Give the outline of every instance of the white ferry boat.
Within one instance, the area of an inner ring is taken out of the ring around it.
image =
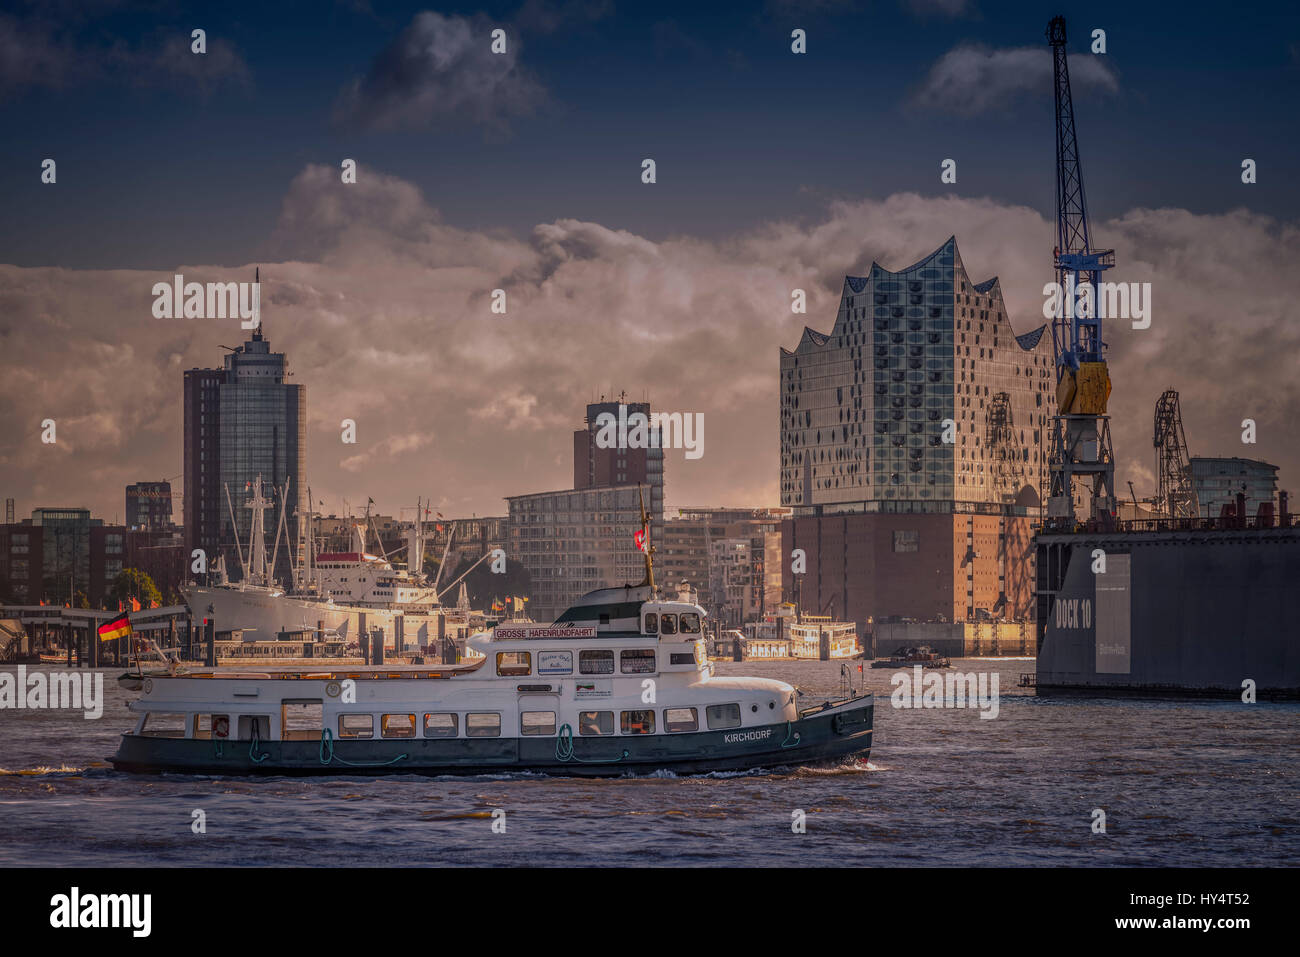
[[[143,681],[143,696],[129,705],[140,718],[110,761],[120,771],[238,774],[404,773],[467,774],[520,770],[566,775],[611,776],[665,769],[688,773],[821,763],[870,754],[874,702],[870,695],[854,695],[801,708],[795,687],[769,678],[715,677],[703,643],[705,611],[692,602],[661,595],[655,587],[649,548],[643,583],[591,591],[550,625],[503,623],[469,640],[482,657],[463,665],[438,667],[351,667],[321,670],[200,670],[185,674],[153,674]]]

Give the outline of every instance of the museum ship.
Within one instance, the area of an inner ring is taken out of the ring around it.
[[[267,559],[262,514],[271,505],[260,478],[253,483],[248,505],[253,514],[247,549],[239,548],[243,578],[231,583],[222,557],[214,565],[215,584],[186,583],[179,589],[195,617],[214,621],[222,632],[239,632],[247,639],[269,641],[297,634],[311,633],[340,640],[348,647],[358,642],[361,635],[380,629],[399,653],[407,647],[426,648],[459,629],[448,624],[467,625],[470,610],[463,603],[453,608],[442,606],[438,586],[420,574],[424,544],[421,523],[417,520],[407,532],[407,568],[396,567],[388,558],[368,552],[364,521],[352,524],[350,551],[317,553],[310,533],[302,567],[294,569],[295,587],[284,588],[272,575],[277,560]],[[314,513],[306,514],[309,528]]]

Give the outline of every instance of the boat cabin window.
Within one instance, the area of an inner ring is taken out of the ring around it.
[[[682,634],[700,634],[700,619],[698,613],[682,613],[680,617],[680,629]]]
[[[456,737],[458,733],[458,715],[454,713],[429,713],[424,715],[424,737]]]
[[[556,724],[555,713],[551,711],[527,711],[521,713],[521,734],[530,736],[537,735],[554,735],[556,731]]]
[[[586,736],[612,735],[614,731],[614,716],[612,712],[589,711],[579,713],[579,735]]]
[[[699,725],[697,708],[692,707],[688,708],[664,709],[664,730],[669,733],[698,731]]]
[[[672,635],[677,633],[677,615],[665,613],[661,617],[661,634],[666,635]]]
[[[655,730],[655,712],[650,710],[621,711],[621,733],[626,735],[635,734],[653,734]]]
[[[497,657],[497,675],[509,677],[527,676],[531,674],[531,652],[498,652]]]
[[[581,674],[614,674],[613,650],[580,650],[579,655],[579,669]]]
[[[656,669],[656,653],[654,649],[632,649],[620,651],[620,669],[622,673],[627,674],[654,673]]]
[[[713,730],[739,727],[741,723],[740,705],[732,702],[731,704],[711,705],[706,708],[706,718],[709,729]]]
[[[501,718],[499,713],[467,713],[465,725],[467,737],[500,737]]]
[[[215,728],[217,738],[222,739],[229,737],[230,723],[228,715],[196,714],[193,718],[193,738],[206,740],[211,739]]]
[[[323,727],[323,703],[318,700],[286,700],[282,702],[281,725],[281,740],[314,740],[320,738]]]
[[[147,714],[141,734],[147,736],[178,738],[185,738],[187,717],[185,713],[171,713],[151,712]]]
[[[373,715],[367,714],[341,714],[339,718],[338,734],[340,738],[372,738],[374,731],[374,722]]]
[[[658,630],[658,614],[654,612],[647,612],[644,617],[644,622],[643,633],[650,634],[657,634]]]
[[[381,736],[387,738],[415,738],[415,714],[383,714],[381,718]]]

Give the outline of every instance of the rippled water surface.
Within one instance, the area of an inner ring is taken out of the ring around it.
[[[890,670],[869,670],[856,678],[877,694],[875,745],[869,763],[697,777],[658,776],[594,781],[515,774],[465,778],[413,776],[305,778],[137,776],[114,772],[103,763],[132,719],[111,672],[105,675],[106,708],[100,721],[86,721],[79,712],[0,710],[0,864],[9,865],[842,865],[1293,865],[1300,861],[1300,711],[1296,704],[1043,698],[1016,686],[1019,673],[1034,670],[1029,660],[966,660],[953,663],[962,671],[996,670],[1000,677],[999,717],[986,721],[974,710],[903,710],[890,707]],[[805,690],[811,703],[839,689],[839,664],[815,662],[720,663],[718,673],[781,678]],[[1091,833],[1094,808],[1106,810],[1106,834]],[[506,833],[492,833],[492,811],[505,809]],[[206,835],[190,830],[194,810],[206,812]],[[806,834],[792,833],[792,813],[806,812]]]

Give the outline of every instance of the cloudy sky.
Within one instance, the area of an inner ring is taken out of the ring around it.
[[[0,495],[16,497],[20,516],[42,505],[86,505],[108,520],[121,515],[124,484],[170,476],[181,490],[181,370],[214,364],[245,336],[236,321],[153,318],[151,286],[179,271],[196,282],[248,279],[262,267],[264,331],[308,390],[308,478],[330,510],[373,497],[386,512],[432,495],[446,514],[502,514],[502,496],[570,485],[571,439],[587,401],[624,390],[661,410],[705,413],[705,456],[666,455],[668,505],[777,503],[777,355],[807,325],[829,331],[843,275],[909,265],[954,234],[974,279],[999,274],[1017,331],[1039,326],[1054,234],[1051,69],[1042,31],[1054,7],[964,2],[763,4],[737,12],[595,2],[426,8],[362,3],[240,6],[197,14],[164,2],[134,7],[104,1],[19,5],[0,15],[0,362]],[[1070,21],[1076,109],[1095,238],[1118,252],[1112,279],[1153,284],[1152,327],[1109,323],[1118,490],[1152,490],[1152,406],[1163,388],[1178,388],[1193,453],[1254,456],[1281,464],[1284,488],[1298,474],[1300,169],[1293,121],[1300,84],[1300,25],[1292,12],[1209,22],[1102,4]],[[791,289],[808,290],[808,315],[790,314]],[[207,54],[189,53],[192,28],[207,30]],[[1107,54],[1088,52],[1092,28],[1106,29]],[[1241,444],[1242,419],[1258,422],[1258,445]],[[939,182],[944,158],[958,160],[958,183]],[[789,52],[794,28],[807,30],[808,54]],[[1258,183],[1241,183],[1241,159],[1256,159]],[[357,421],[357,445],[340,442],[342,419]],[[39,442],[44,418],[57,420],[57,444]],[[357,183],[341,183],[342,159],[358,160]],[[40,183],[42,159],[57,160],[57,182]],[[490,312],[494,288],[507,290],[507,314]],[[642,159],[656,159],[657,183],[641,183]],[[490,53],[495,28],[506,30],[507,54]]]

